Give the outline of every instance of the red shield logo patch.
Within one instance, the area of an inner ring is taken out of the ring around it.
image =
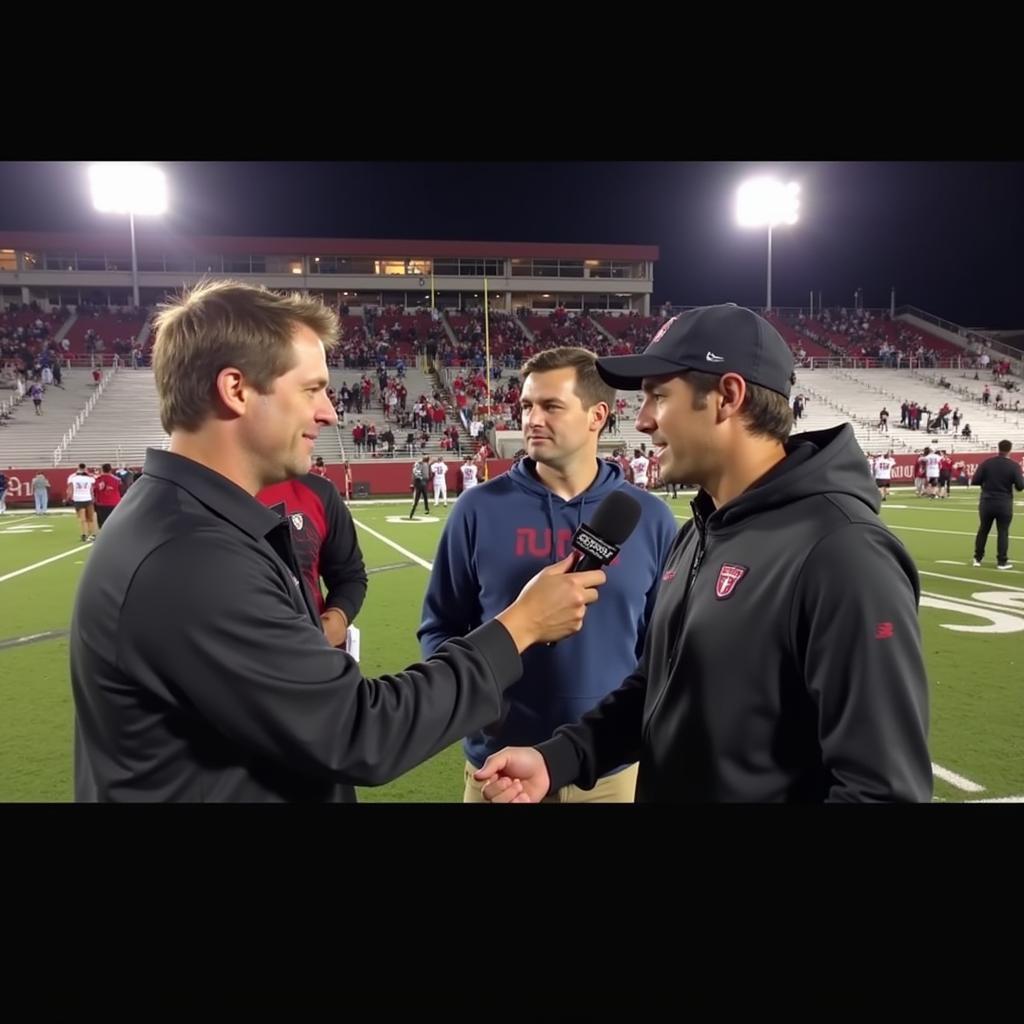
[[[748,567],[731,564],[722,564],[716,584],[716,597],[720,600],[730,597],[738,584],[748,571]]]

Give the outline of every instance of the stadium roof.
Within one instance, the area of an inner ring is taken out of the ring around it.
[[[188,236],[150,228],[136,221],[136,234],[139,253],[173,251],[188,253],[264,253],[268,254],[317,253],[336,255],[395,257],[559,258],[570,260],[601,259],[629,261],[659,260],[659,247],[651,245],[609,245],[605,244],[455,241],[433,240],[242,236]],[[130,250],[130,242],[126,224],[124,231],[97,233],[0,231],[0,248],[36,251],[74,250],[80,253],[110,253]]]

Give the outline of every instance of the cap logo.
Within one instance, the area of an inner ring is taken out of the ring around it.
[[[725,361],[725,357],[717,355],[710,351],[706,352],[706,361],[711,362],[720,362]]]
[[[678,317],[678,315],[670,319],[665,322],[652,339],[648,346],[648,349],[652,347],[659,342]]]

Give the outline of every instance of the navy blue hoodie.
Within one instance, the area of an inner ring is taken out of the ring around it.
[[[591,520],[599,503],[611,491],[625,487],[644,509],[637,527],[610,568],[598,601],[588,608],[582,631],[552,646],[538,645],[523,653],[523,678],[504,693],[501,719],[465,740],[466,758],[478,768],[490,754],[507,745],[531,745],[548,738],[559,725],[576,721],[622,683],[637,665],[660,580],[661,569],[677,533],[675,520],[664,501],[627,483],[620,467],[598,459],[598,475],[587,490],[568,502],[553,493],[536,476],[533,459],[525,458],[508,472],[461,495],[445,525],[424,602],[419,637],[423,657],[429,657],[448,638],[460,637],[506,608],[535,573],[571,553],[571,537],[580,524]]]

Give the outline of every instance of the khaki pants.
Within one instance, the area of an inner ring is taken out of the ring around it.
[[[542,802],[547,803],[633,803],[638,771],[638,764],[632,764],[616,774],[600,779],[592,790],[584,790],[574,785],[570,785],[548,795]],[[486,802],[482,796],[482,785],[473,778],[475,768],[467,761],[464,766],[464,803],[481,803]]]

